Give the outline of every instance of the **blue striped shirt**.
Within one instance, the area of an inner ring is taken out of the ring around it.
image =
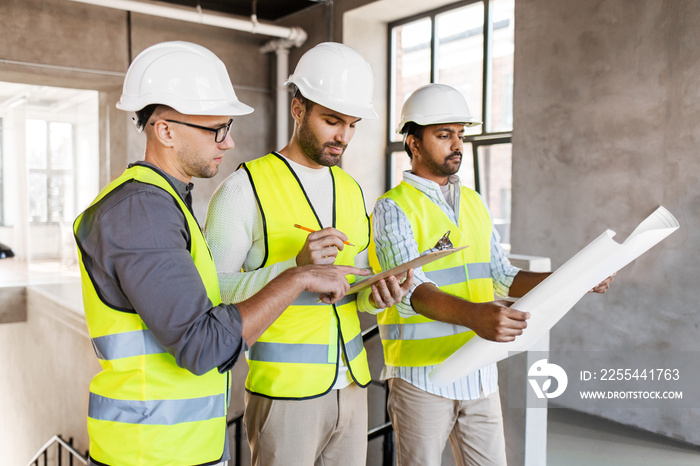
[[[377,256],[383,271],[418,257],[420,253],[407,217],[393,200],[384,198],[377,201],[373,213],[373,232]],[[479,398],[482,394],[487,395],[496,391],[498,378],[496,364],[491,364],[447,386],[435,386],[429,382],[428,373],[436,366],[408,367],[385,366],[380,377],[386,379],[394,377],[400,378],[429,393],[455,400],[470,400]],[[403,180],[424,194],[442,210],[452,222],[459,226],[458,220],[461,184],[457,175],[450,176],[449,181],[450,197],[454,200],[453,205],[449,205],[438,183],[419,177],[406,170]],[[500,243],[500,238],[494,227],[491,237],[491,272],[495,294],[506,297],[514,278],[520,269],[511,265]],[[417,315],[410,303],[411,296],[416,287],[424,283],[433,283],[420,268],[415,270],[413,287],[402,301],[396,305],[400,316],[406,318]]]

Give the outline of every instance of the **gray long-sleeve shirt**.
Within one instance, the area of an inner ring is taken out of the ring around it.
[[[160,344],[175,358],[178,365],[200,376],[216,367],[221,373],[230,370],[247,347],[242,335],[242,319],[236,306],[232,304],[212,305],[197,269],[187,248],[190,241],[190,234],[186,219],[172,196],[160,188],[149,184],[133,182],[122,185],[97,204],[86,211],[77,234],[86,269],[94,281],[98,294],[110,306],[119,310],[136,311]],[[182,182],[143,162],[138,163],[155,169],[167,178],[188,205],[192,186]]]

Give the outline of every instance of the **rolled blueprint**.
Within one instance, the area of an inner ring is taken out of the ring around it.
[[[429,373],[429,380],[436,385],[447,385],[487,365],[507,358],[510,353],[525,351],[529,349],[537,342],[589,291],[602,281],[628,264],[675,231],[679,226],[678,222],[668,210],[661,206],[637,226],[630,236],[621,245],[613,240],[615,231],[607,230],[524,296],[515,302],[511,307],[518,310],[531,313],[527,328],[512,342],[502,343],[485,340],[476,335]]]

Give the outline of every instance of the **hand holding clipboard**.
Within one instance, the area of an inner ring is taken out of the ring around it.
[[[439,250],[424,254],[412,260],[399,265],[395,267],[354,283],[350,288],[347,293],[354,293],[383,279],[393,275],[398,277],[410,269],[417,268],[444,257],[467,247],[469,246],[462,246],[462,247]]]

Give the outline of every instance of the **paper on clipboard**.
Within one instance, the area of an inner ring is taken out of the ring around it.
[[[454,248],[431,252],[420,256],[412,260],[399,265],[395,267],[364,279],[353,284],[347,292],[347,294],[354,293],[383,279],[393,275],[399,276],[410,269],[417,268],[461,250],[469,246],[463,246],[461,247]]]

